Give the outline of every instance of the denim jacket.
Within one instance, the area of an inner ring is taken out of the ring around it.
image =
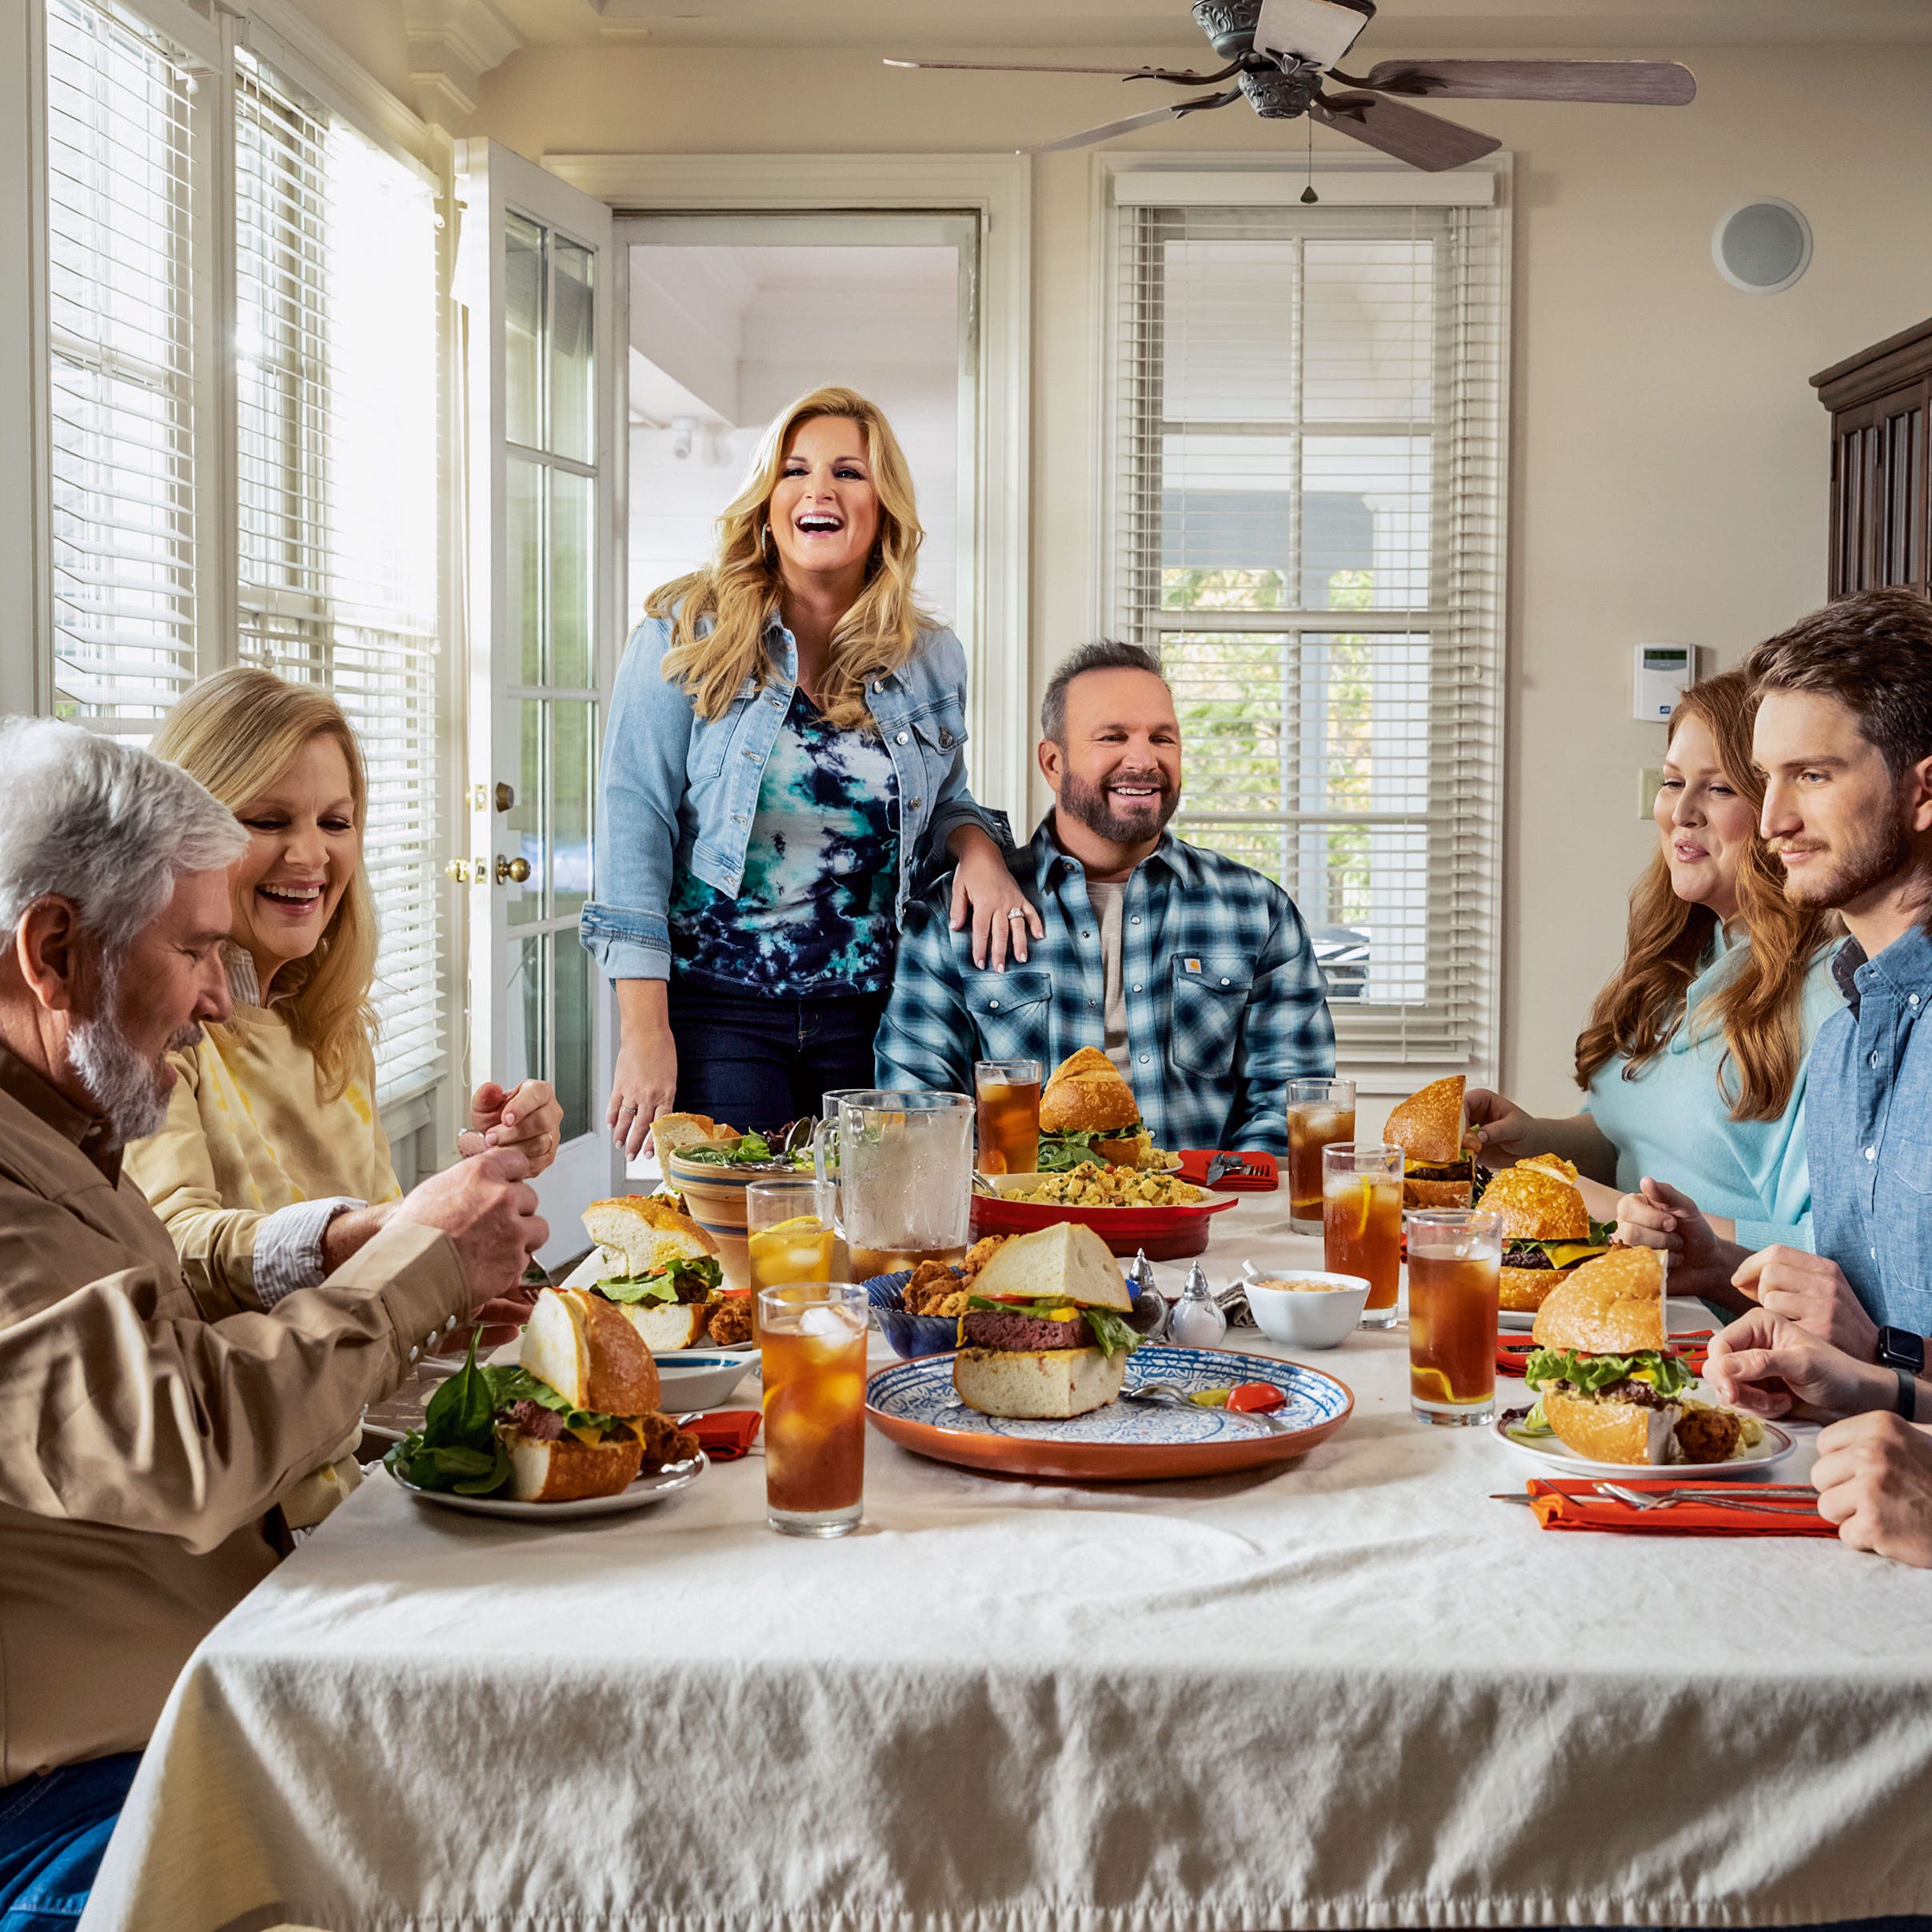
[[[736,896],[741,883],[764,768],[791,701],[797,669],[795,639],[775,617],[767,632],[771,671],[762,685],[748,678],[721,718],[697,718],[689,693],[661,674],[673,630],[669,619],[647,617],[634,631],[618,670],[610,705],[601,777],[601,813],[592,898],[581,914],[580,937],[609,980],[670,976],[668,910],[678,863],[721,892]],[[969,795],[964,766],[966,657],[949,629],[923,633],[914,656],[896,671],[868,684],[867,699],[896,774],[901,816],[896,916],[902,923],[908,903],[948,860],[946,842],[960,826],[976,824],[1008,849],[1013,843],[1005,815],[980,808]]]

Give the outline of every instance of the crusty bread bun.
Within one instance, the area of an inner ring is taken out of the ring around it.
[[[1111,1060],[1097,1048],[1080,1049],[1052,1070],[1041,1095],[1039,1122],[1043,1132],[1095,1132],[1132,1129],[1140,1124],[1140,1110],[1132,1091]]]
[[[1487,1186],[1482,1199],[1483,1211],[1502,1215],[1503,1239],[1554,1241],[1587,1241],[1590,1235],[1590,1218],[1581,1192],[1559,1167],[1539,1160],[1519,1164],[1499,1172]]]
[[[593,1446],[569,1435],[551,1439],[532,1437],[509,1426],[498,1431],[511,1462],[508,1499],[522,1502],[555,1503],[616,1494],[628,1487],[641,1472],[643,1443],[629,1430],[613,1432]]]
[[[1663,1295],[1663,1267],[1656,1250],[1640,1247],[1615,1249],[1571,1271],[1543,1303],[1533,1327],[1533,1339],[1539,1346],[1590,1354],[1625,1355],[1663,1350],[1667,1339]]]
[[[607,1273],[633,1275],[657,1272],[676,1259],[695,1259],[718,1254],[717,1243],[672,1202],[659,1197],[632,1195],[593,1202],[581,1217],[588,1235],[604,1249]]]
[[[723,1298],[721,1294],[704,1303],[678,1303],[654,1301],[613,1304],[654,1355],[693,1347],[705,1339],[711,1311]]]
[[[1652,1408],[1631,1403],[1585,1399],[1568,1395],[1553,1385],[1546,1385],[1540,1392],[1543,1413],[1557,1438],[1580,1455],[1595,1462],[1638,1465],[1663,1463],[1670,1459],[1674,1427],[1682,1411],[1674,1403]]]
[[[661,1161],[685,1146],[738,1138],[738,1130],[699,1114],[670,1113],[659,1116],[651,1127],[653,1147]]]
[[[1499,1269],[1499,1308],[1520,1313],[1536,1313],[1561,1282],[1567,1278],[1567,1272],[1549,1268],[1513,1267],[1505,1265]]]
[[[1012,1300],[1053,1299],[1130,1314],[1133,1302],[1119,1265],[1104,1240],[1089,1225],[1064,1221],[1008,1239],[980,1271],[972,1291],[983,1298]]]
[[[1464,1076],[1456,1076],[1429,1084],[1395,1108],[1388,1115],[1383,1134],[1385,1143],[1402,1147],[1407,1159],[1418,1165],[1434,1167],[1450,1166],[1466,1157],[1462,1140],[1464,1127]]]
[[[661,1398],[661,1381],[650,1349],[615,1304],[593,1293],[576,1287],[541,1291],[522,1334],[518,1358],[520,1366],[547,1384],[574,1408],[617,1416],[634,1416],[657,1409]]]
[[[1124,1349],[1109,1356],[1097,1347],[1024,1352],[971,1347],[960,1350],[952,1359],[955,1389],[968,1407],[996,1417],[1065,1419],[1114,1402],[1124,1383],[1128,1355]]]

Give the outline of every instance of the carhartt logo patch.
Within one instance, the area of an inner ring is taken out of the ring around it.
[[[1198,974],[1202,970],[1200,960],[1195,957],[1188,957],[1183,960],[1184,968],[1187,972]]]

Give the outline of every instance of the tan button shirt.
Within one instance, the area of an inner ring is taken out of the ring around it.
[[[269,1312],[204,1319],[183,1279],[173,1244],[96,1122],[0,1047],[0,1785],[53,1766],[143,1745],[190,1650],[278,1559],[263,1519],[353,1426],[364,1406],[390,1393],[408,1373],[409,1351],[471,1305],[459,1258],[446,1236],[415,1223],[392,1224],[320,1287],[296,1291]]]

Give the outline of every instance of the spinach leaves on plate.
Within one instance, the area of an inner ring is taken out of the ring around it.
[[[465,1366],[441,1384],[425,1406],[423,1426],[392,1447],[384,1458],[385,1467],[401,1480],[417,1487],[478,1496],[492,1495],[507,1483],[510,1472],[509,1458],[497,1435],[493,1419],[500,1399],[489,1370],[476,1361],[477,1337],[473,1335]]]

